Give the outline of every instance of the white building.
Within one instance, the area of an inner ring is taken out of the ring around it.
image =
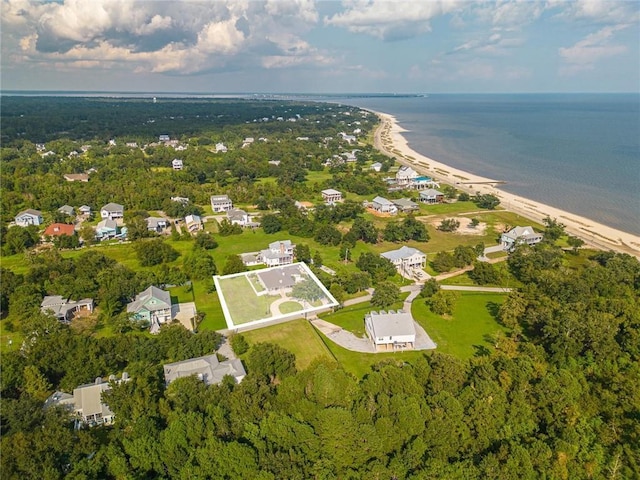
[[[292,264],[294,260],[295,245],[289,240],[282,241],[278,241],[270,243],[268,249],[262,250],[258,256],[258,260],[270,267]]]
[[[173,159],[172,162],[172,167],[173,169],[178,171],[183,169],[183,160],[179,159]]]
[[[124,206],[116,203],[109,203],[105,205],[100,209],[101,219],[109,219],[113,220],[119,218],[123,218],[124,214]]]
[[[388,213],[392,215],[397,214],[398,210],[396,205],[391,201],[385,198],[376,195],[372,202],[372,208],[378,212],[383,213]]]
[[[396,174],[396,180],[399,185],[408,185],[414,182],[420,175],[412,168],[404,165],[399,168]]]
[[[391,261],[399,270],[408,271],[415,269],[423,269],[426,265],[426,254],[414,248],[404,246],[399,249],[382,253],[381,256]]]
[[[512,229],[508,232],[501,234],[501,244],[503,245],[503,249],[509,251],[514,249],[516,245],[525,243],[532,246],[543,240],[543,234],[535,232],[531,226],[522,227],[518,226]]]
[[[227,212],[233,208],[233,202],[229,199],[228,195],[214,195],[210,197],[211,206],[214,213]]]
[[[389,312],[382,311],[378,312],[373,311],[365,316],[365,329],[377,351],[390,351],[401,349],[413,349],[415,344],[416,332],[413,318],[410,313],[407,313],[402,310],[394,311],[390,310]]]
[[[326,189],[321,191],[321,194],[323,199],[326,204],[332,204],[338,202],[342,200],[342,193],[334,189]]]
[[[26,227],[32,225],[40,226],[43,222],[42,212],[32,209],[28,209],[19,213],[15,217],[15,222],[17,226]]]
[[[203,229],[202,221],[200,216],[196,215],[187,215],[185,218],[185,226],[190,233],[193,233]]]
[[[216,153],[226,153],[228,149],[227,148],[223,143],[216,143],[215,149],[216,147]]]

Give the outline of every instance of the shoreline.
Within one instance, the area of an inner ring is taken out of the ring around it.
[[[494,180],[451,167],[419,153],[411,148],[402,133],[406,131],[398,123],[393,115],[366,109],[379,118],[381,122],[374,134],[374,147],[384,154],[395,159],[398,163],[414,168],[417,172],[426,174],[441,183],[445,183],[474,196],[477,192],[496,195],[500,200],[502,208],[541,224],[543,219],[548,216],[564,224],[566,233],[581,238],[587,246],[602,250],[611,250],[621,253],[626,253],[640,259],[640,237],[593,221],[587,218],[501,190],[498,186],[505,180]]]

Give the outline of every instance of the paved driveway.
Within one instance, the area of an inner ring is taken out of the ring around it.
[[[196,308],[194,302],[186,302],[172,305],[172,318],[179,321],[187,330],[192,331],[193,327],[191,319],[196,316]]]

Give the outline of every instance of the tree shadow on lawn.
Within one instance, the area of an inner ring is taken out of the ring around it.
[[[473,345],[474,351],[474,356],[476,357],[489,356],[491,355],[491,351],[487,346],[483,345]],[[488,335],[485,335],[485,340],[487,340]]]
[[[499,316],[500,304],[497,303],[492,301],[488,301],[486,305],[487,310],[490,315],[499,323],[501,323],[499,320]]]

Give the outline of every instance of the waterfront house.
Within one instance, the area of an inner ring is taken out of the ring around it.
[[[149,288],[137,295],[133,301],[127,305],[127,312],[133,315],[134,320],[149,322],[151,327],[151,333],[158,333],[160,325],[168,322],[172,319],[171,298],[170,293],[154,286],[150,286]]]
[[[531,226],[525,226],[523,227],[517,226],[506,232],[501,235],[501,242],[504,250],[509,251],[513,250],[516,245],[525,243],[532,246],[543,240],[543,234],[535,232]]]
[[[27,227],[31,225],[42,225],[43,221],[42,213],[40,211],[32,209],[28,209],[18,213],[15,217],[15,221],[16,225],[23,227]]]
[[[219,361],[216,354],[213,354],[189,359],[182,361],[167,364],[163,365],[165,385],[168,386],[177,379],[191,376],[195,376],[207,386],[216,384],[220,384],[225,376],[231,376],[239,384],[246,375],[246,372],[240,359]]]
[[[415,344],[416,336],[414,321],[411,314],[402,310],[395,311],[394,310],[377,312],[373,311],[365,315],[365,329],[369,338],[377,351],[391,351],[409,349],[413,349]]]
[[[326,189],[321,191],[321,194],[323,199],[326,204],[334,204],[334,203],[342,201],[342,193],[334,189]]]
[[[434,189],[429,188],[429,189],[424,190],[419,193],[419,198],[422,203],[434,204],[435,203],[441,203],[444,201],[445,197],[444,193]]]
[[[124,206],[116,203],[109,203],[105,205],[100,209],[101,218],[106,219],[114,220],[116,219],[123,218],[124,214]]]
[[[398,210],[393,202],[385,198],[376,195],[372,202],[372,208],[378,212],[383,213],[388,213],[392,215],[396,214]]]
[[[233,202],[229,199],[228,195],[214,195],[210,197],[211,206],[214,213],[220,213],[230,211],[233,207]]]
[[[396,181],[398,185],[403,186],[409,186],[415,179],[419,177],[419,175],[412,167],[401,165],[396,174]]]
[[[412,247],[403,246],[399,249],[382,253],[381,256],[391,261],[398,269],[406,272],[413,269],[420,269],[426,267],[426,254]]]

